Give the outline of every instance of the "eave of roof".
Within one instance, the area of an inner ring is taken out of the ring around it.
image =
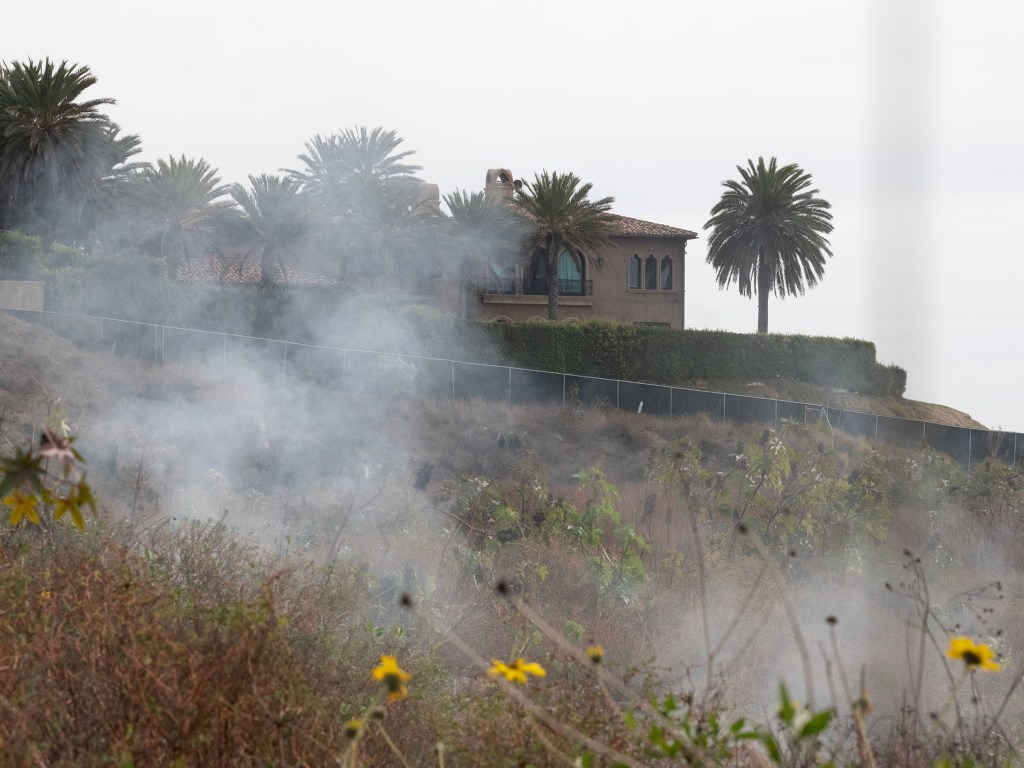
[[[616,214],[612,214],[614,229],[611,237],[635,237],[681,239],[687,240],[694,239],[698,236],[696,232],[684,229]]]

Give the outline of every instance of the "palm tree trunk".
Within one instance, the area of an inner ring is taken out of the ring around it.
[[[260,284],[264,286],[270,285],[272,281],[271,261],[273,254],[273,248],[265,245],[262,250],[259,261],[260,265]]]
[[[768,298],[771,290],[772,278],[771,266],[763,251],[759,254],[758,265],[758,285],[757,289],[758,297],[758,334],[764,334],[768,333]]]
[[[558,299],[559,295],[558,274],[558,255],[561,249],[561,242],[559,238],[554,237],[549,238],[546,268],[546,273],[548,300],[548,321],[558,321]]]

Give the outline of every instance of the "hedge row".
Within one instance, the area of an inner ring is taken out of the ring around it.
[[[47,281],[47,309],[98,315],[303,342],[509,365],[542,370],[673,385],[704,379],[752,381],[779,377],[871,394],[903,396],[907,373],[898,367],[877,364],[874,344],[863,340],[802,336],[739,334],[721,331],[677,330],[599,320],[575,323],[484,323],[464,320],[418,307],[401,314],[369,297],[344,296],[331,289],[288,289],[279,287],[187,286],[166,279],[160,264],[151,258],[103,258],[58,245],[43,253],[37,238],[0,231],[0,272],[21,278],[32,276]]]
[[[424,345],[432,356],[500,362],[533,369],[673,385],[695,380],[720,379],[748,381],[785,378],[869,394],[903,396],[906,386],[906,372],[899,367],[879,365],[873,343],[856,339],[773,334],[763,335],[704,330],[677,330],[599,320],[575,323],[553,323],[534,321],[523,323],[476,323],[419,311],[414,318]],[[489,350],[481,343],[488,338],[494,346]]]

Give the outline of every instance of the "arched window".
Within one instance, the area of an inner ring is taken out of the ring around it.
[[[645,288],[648,290],[656,290],[658,286],[658,269],[657,260],[653,255],[649,255],[645,261]]]
[[[526,281],[524,285],[523,292],[529,295],[547,295],[547,258],[543,249],[539,249],[535,252],[533,261]]]
[[[661,261],[661,271],[660,288],[663,290],[672,290],[673,286],[672,265],[672,257],[665,255]]]
[[[631,289],[641,289],[641,260],[639,256],[635,254],[629,259],[628,278],[628,287]]]
[[[560,255],[558,268],[559,288],[559,293],[563,295],[583,295],[583,281],[580,266],[575,257],[569,250],[565,248]]]

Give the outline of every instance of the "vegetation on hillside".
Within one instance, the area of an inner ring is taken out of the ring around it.
[[[40,525],[21,523],[0,532],[0,579],[10,600],[0,625],[0,750],[4,764],[158,765],[375,764],[583,765],[1002,765],[1020,754],[1017,644],[1024,630],[1011,603],[1020,586],[1021,469],[987,461],[968,473],[934,451],[877,449],[819,426],[788,423],[778,432],[696,418],[668,421],[571,402],[565,409],[508,408],[482,403],[378,400],[373,388],[340,402],[313,388],[266,398],[252,380],[240,389],[233,376],[164,369],[159,376],[138,363],[69,356],[5,355],[0,380],[10,409],[2,427],[7,444],[29,451],[27,431],[64,424],[80,434],[98,504],[83,533],[51,520],[52,506],[39,500]],[[270,451],[234,415],[258,404]],[[332,403],[307,415],[304,403]]]

